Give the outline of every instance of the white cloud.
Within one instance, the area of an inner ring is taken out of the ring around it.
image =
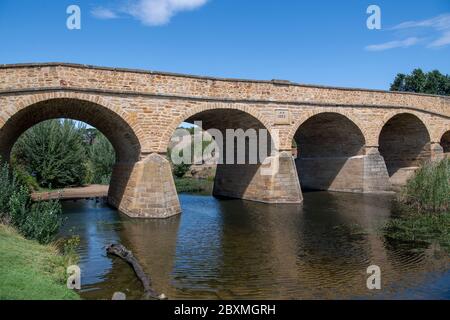
[[[92,10],[91,13],[93,16],[99,19],[113,19],[118,18],[118,15],[113,10],[106,8],[101,7],[97,7]]]
[[[432,28],[439,31],[444,31],[450,29],[450,13],[446,13],[429,19],[417,21],[407,21],[393,27],[392,30],[408,29],[417,28]]]
[[[184,11],[188,11],[196,9],[206,4],[207,0],[138,0],[138,1],[130,4],[127,8],[127,13],[140,21],[145,25],[154,26],[164,25],[170,22],[171,18],[178,13]]]
[[[128,15],[140,21],[144,24],[150,26],[159,26],[168,24],[173,16],[181,12],[194,10],[199,8],[206,4],[208,0],[127,0],[119,9],[103,8],[97,8],[92,11],[93,16],[100,19],[112,19],[116,18],[121,14]]]
[[[450,45],[450,31],[447,31],[439,38],[433,41],[433,42],[428,45],[428,47],[433,48],[442,47],[448,45]]]
[[[369,51],[382,51],[397,48],[406,48],[415,45],[420,42],[420,39],[415,37],[411,37],[404,40],[399,40],[387,42],[381,44],[371,45],[367,46],[365,49]]]
[[[399,24],[389,29],[391,31],[396,31],[397,35],[407,33],[412,36],[403,40],[396,40],[380,44],[370,45],[366,47],[366,50],[373,51],[380,51],[398,48],[406,48],[417,44],[420,42],[428,48],[438,48],[450,45],[450,13],[445,13],[429,19],[414,21],[407,21]],[[419,31],[421,34],[425,33],[426,37],[418,38],[412,35],[417,35]]]

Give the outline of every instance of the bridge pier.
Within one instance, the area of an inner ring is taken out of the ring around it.
[[[439,161],[443,159],[444,159],[445,155],[443,146],[439,143],[435,142],[437,143],[431,143],[430,147],[431,153],[430,158],[431,156],[431,161]]]
[[[281,152],[280,154],[267,158],[264,165],[246,165],[226,164],[218,165],[215,180],[213,194],[215,196],[241,199],[266,203],[278,204],[301,203],[303,198],[293,158],[289,152]]]
[[[365,154],[363,158],[364,162],[363,175],[363,192],[365,193],[390,191],[392,189],[386,164],[377,147],[365,147]]]
[[[130,164],[118,164],[114,167],[108,199],[109,203],[114,206],[127,215],[134,218],[166,218],[180,213],[181,209],[176,190],[169,161],[164,157],[158,154],[154,153],[147,156],[142,160],[138,162]]]
[[[298,158],[296,161],[297,170],[302,187],[307,190],[323,190],[341,192],[370,193],[377,192],[383,192],[391,190],[387,169],[383,158],[380,154],[377,147],[365,147],[363,154],[349,157],[342,156],[338,157],[332,157]]]

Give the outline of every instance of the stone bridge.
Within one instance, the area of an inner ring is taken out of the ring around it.
[[[9,159],[11,148],[22,133],[40,121],[56,118],[69,118],[85,122],[97,128],[106,135],[116,150],[117,162],[114,168],[109,194],[109,202],[127,215],[134,217],[164,218],[180,213],[180,206],[166,153],[172,134],[182,122],[203,121],[203,129],[266,128],[272,135],[277,134],[276,146],[280,152],[275,155],[279,160],[279,170],[270,176],[260,174],[262,164],[222,164],[218,166],[214,190],[215,195],[277,204],[302,203],[302,190],[311,189],[366,193],[390,191],[393,185],[400,183],[409,172],[427,160],[438,159],[450,151],[450,98],[418,94],[304,85],[278,80],[264,81],[225,79],[135,70],[119,69],[60,63],[44,64],[0,65],[0,153],[4,159]],[[298,149],[297,158],[292,157],[293,140]]]

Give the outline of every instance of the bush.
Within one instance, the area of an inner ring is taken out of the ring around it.
[[[20,231],[22,231],[22,228],[25,224],[27,219],[30,202],[30,198],[28,190],[22,186],[17,190],[14,191],[10,199],[9,204],[9,223],[15,227]]]
[[[422,244],[426,247],[431,244],[438,243],[443,248],[450,251],[450,235],[449,231],[450,227],[450,213],[425,213],[416,213],[401,216],[401,217],[390,220],[384,228],[384,232],[387,238],[396,241],[408,243]]]
[[[34,239],[43,244],[47,244],[53,241],[63,221],[61,217],[62,209],[59,201],[43,201],[41,202],[33,203],[29,211],[23,224],[19,227],[19,231],[28,239]]]
[[[36,191],[40,189],[39,184],[36,179],[36,178],[31,175],[21,166],[15,166],[13,165],[17,178],[19,184],[22,185],[26,186],[30,191]]]
[[[2,164],[0,161],[0,218],[3,220],[10,212],[10,200],[13,194],[19,187],[19,182],[15,173],[11,171],[9,165],[6,163]]]
[[[189,170],[191,166],[191,165],[183,163],[181,164],[177,164],[173,165],[173,174],[178,178],[182,178]]]
[[[419,169],[413,178],[409,180],[403,191],[401,193],[399,199],[400,202],[416,209],[418,212],[423,211],[439,212],[448,211],[450,207],[450,159],[445,159],[439,162],[432,162],[425,165]]]
[[[212,191],[214,183],[212,179],[204,179],[184,178],[176,178],[175,181],[175,185],[178,193],[190,193],[210,195]]]
[[[116,161],[116,157],[115,152],[113,147],[106,137],[99,132],[95,132],[95,138],[92,144],[89,148],[88,155],[89,153],[89,165],[91,168],[92,174],[91,183],[107,185],[109,184],[111,177],[111,173],[114,165]]]
[[[57,188],[70,186],[81,185],[85,176],[85,149],[82,132],[75,121],[67,120],[49,120],[38,124],[24,133],[19,139],[13,148],[12,154],[18,165],[20,165],[31,175],[35,176],[41,187],[49,188],[51,186]]]
[[[61,211],[61,204],[57,201],[51,201],[32,203],[29,190],[25,185],[20,185],[17,178],[17,173],[14,171],[11,172],[8,164],[3,164],[0,169],[0,208],[2,222],[7,223],[13,226],[25,237],[29,239],[36,240],[42,244],[46,244],[52,241],[57,233],[62,223],[60,215]]]

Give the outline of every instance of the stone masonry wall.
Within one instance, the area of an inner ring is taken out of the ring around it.
[[[399,93],[371,90],[302,85],[284,81],[261,81],[213,78],[134,70],[127,70],[57,63],[51,64],[0,66],[0,154],[7,156],[14,142],[23,131],[40,121],[57,117],[69,117],[86,122],[100,129],[113,143],[120,157],[114,171],[109,200],[129,215],[138,217],[165,217],[178,213],[180,208],[169,167],[164,158],[171,136],[180,123],[187,120],[204,120],[211,126],[220,124],[234,128],[268,128],[280,151],[291,151],[293,138],[312,117],[326,113],[329,117],[322,118],[325,124],[339,116],[342,131],[333,136],[335,147],[328,147],[327,159],[319,161],[320,156],[308,166],[310,170],[333,170],[333,158],[349,158],[363,156],[364,160],[352,160],[343,167],[352,169],[339,171],[334,183],[339,189],[383,191],[388,184],[382,156],[391,157],[382,149],[382,155],[377,155],[378,146],[390,140],[398,150],[411,150],[415,139],[414,130],[426,131],[431,152],[420,154],[420,160],[432,157],[438,158],[443,149],[439,144],[447,144],[444,134],[450,130],[450,98],[419,94]],[[218,170],[216,192],[266,202],[301,202],[301,191],[292,158],[280,160],[280,173],[271,177],[258,175],[261,168],[225,166]],[[383,129],[391,124],[390,120],[400,114],[409,114],[405,126],[412,130],[382,135]],[[314,125],[316,132],[309,131],[313,137],[320,137],[332,127]],[[321,141],[311,143],[307,132],[303,136],[308,145],[320,150]],[[348,150],[350,136],[358,150],[341,154],[339,150]],[[371,155],[363,154],[364,147],[375,150]]]

